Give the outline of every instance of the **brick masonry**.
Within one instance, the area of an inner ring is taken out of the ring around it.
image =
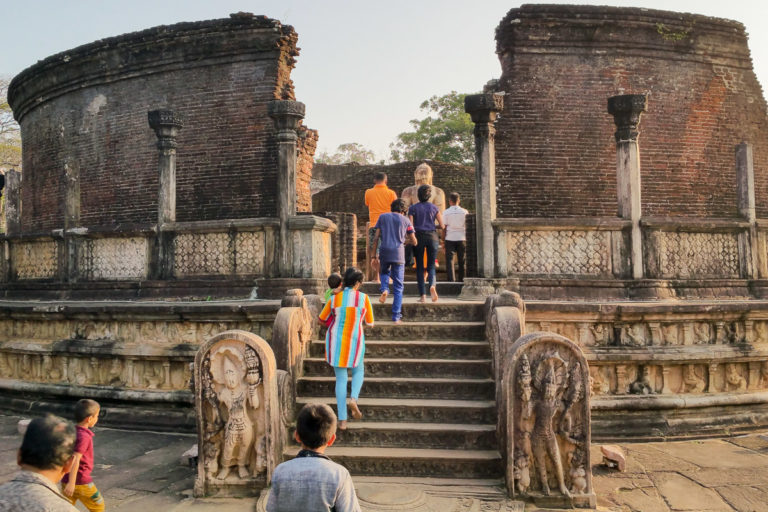
[[[147,121],[147,111],[162,108],[172,109],[186,118],[178,137],[177,176],[177,221],[189,221],[276,216],[277,157],[274,126],[267,114],[267,102],[276,99],[295,99],[290,74],[298,54],[297,35],[293,28],[267,18],[240,13],[227,19],[163,26],[95,42],[45,59],[14,77],[8,96],[21,127],[24,144],[24,180],[22,188],[22,232],[30,232],[62,228],[66,174],[77,176],[80,182],[80,225],[91,228],[129,224],[151,224],[156,221],[158,180],[156,138]],[[299,144],[298,210],[310,211],[309,181],[317,131],[304,129]]]
[[[334,185],[314,194],[312,198],[313,211],[341,211],[352,212],[357,216],[358,224],[362,229],[369,220],[368,210],[364,203],[365,190],[373,186],[373,177],[376,172],[382,171],[388,175],[388,186],[401,196],[403,189],[414,184],[413,172],[422,161],[416,162],[402,162],[390,165],[359,165],[355,164],[339,166],[326,165],[323,172],[331,176],[338,176],[349,170],[349,176]],[[446,207],[449,193],[456,191],[461,195],[461,206],[472,212],[474,211],[474,167],[434,161],[428,161],[433,170],[433,185],[443,189],[446,195]]]
[[[497,49],[503,70],[499,89],[505,92],[504,109],[497,123],[496,150],[499,217],[617,216],[614,122],[607,112],[607,97],[620,94],[648,94],[648,108],[640,123],[643,216],[738,217],[734,149],[741,140],[753,143],[757,212],[758,217],[768,216],[768,151],[766,103],[753,70],[744,27],[741,23],[709,17],[644,9],[555,5],[530,5],[510,10],[497,29]]]

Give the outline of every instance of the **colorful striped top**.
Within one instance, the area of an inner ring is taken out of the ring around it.
[[[332,317],[332,322],[327,329],[325,342],[326,360],[331,366],[346,368],[355,367],[362,362],[365,349],[365,341],[363,325],[363,321],[369,324],[374,324],[373,310],[368,295],[350,288],[346,288],[341,292],[332,296],[325,305],[319,316],[320,321],[325,322]]]

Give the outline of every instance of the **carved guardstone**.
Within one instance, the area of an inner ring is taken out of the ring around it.
[[[506,393],[506,482],[511,496],[533,500],[540,507],[577,508],[596,508],[596,499],[592,485],[590,450],[589,370],[583,354],[576,344],[562,336],[551,333],[536,332],[520,337],[510,349],[506,363],[511,370],[505,376],[504,388]]]
[[[277,388],[277,372],[273,353],[267,342],[260,337],[246,331],[232,330],[216,335],[203,345],[196,354],[194,370],[199,459],[194,490],[195,496],[258,496],[259,492],[268,486],[282,450],[281,422]]]

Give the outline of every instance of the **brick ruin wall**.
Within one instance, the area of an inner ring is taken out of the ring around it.
[[[354,164],[335,166],[326,166],[325,172],[330,176],[341,175],[349,171],[351,176],[313,195],[312,200],[313,212],[350,212],[356,214],[360,229],[369,221],[368,210],[364,203],[365,190],[373,186],[373,177],[376,172],[385,172],[388,176],[388,185],[400,197],[404,189],[414,184],[413,172],[422,161],[410,161],[387,165],[360,165]],[[474,167],[434,161],[428,161],[433,170],[433,185],[443,189],[446,195],[446,207],[449,194],[454,191],[460,193],[462,206],[472,212],[474,211]]]
[[[189,221],[276,216],[277,157],[274,124],[267,114],[267,102],[276,99],[295,99],[290,75],[298,49],[294,28],[264,17],[234,15],[228,19],[165,26],[100,41],[53,56],[25,70],[13,80],[8,97],[21,126],[23,142],[22,233],[62,228],[67,176],[77,177],[80,183],[80,226],[92,228],[125,224],[151,224],[156,222],[158,189],[156,135],[147,122],[147,111],[162,108],[172,109],[186,118],[177,140],[177,221]],[[317,132],[308,129],[299,145],[299,210],[310,210],[309,179]]]
[[[768,216],[768,141],[766,137],[766,103],[753,70],[744,27],[740,23],[703,16],[639,9],[580,6],[527,5],[509,12],[497,29],[497,49],[503,70],[498,90],[505,91],[504,109],[497,123],[496,148],[498,217],[617,216],[616,161],[613,117],[607,113],[607,98],[619,94],[647,94],[648,110],[641,118],[639,142],[641,163],[643,216],[738,217],[734,146],[743,141],[753,143],[757,212],[758,217]]]

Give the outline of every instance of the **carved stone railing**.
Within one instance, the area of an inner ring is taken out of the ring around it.
[[[711,219],[645,218],[640,223],[642,229],[645,260],[644,273],[647,278],[656,279],[694,279],[711,278],[730,279],[749,278],[752,273],[749,233],[750,225],[747,221]]]
[[[331,237],[337,226],[327,219],[310,215],[289,218],[288,235],[291,239],[288,254],[289,268],[281,272],[278,265],[279,218],[265,218],[213,221],[167,223],[163,229],[163,236],[159,237],[155,226],[137,226],[92,230],[77,228],[32,236],[6,236],[4,240],[8,248],[1,278],[7,282],[43,281],[57,282],[130,281],[200,278],[271,278],[283,275],[295,278],[325,279],[330,272],[332,244]]]
[[[605,278],[627,276],[629,271],[628,238],[629,221],[611,218],[564,218],[560,219],[530,218],[500,218],[493,222],[496,233],[497,259],[497,272],[500,277],[521,276],[571,276]]]

